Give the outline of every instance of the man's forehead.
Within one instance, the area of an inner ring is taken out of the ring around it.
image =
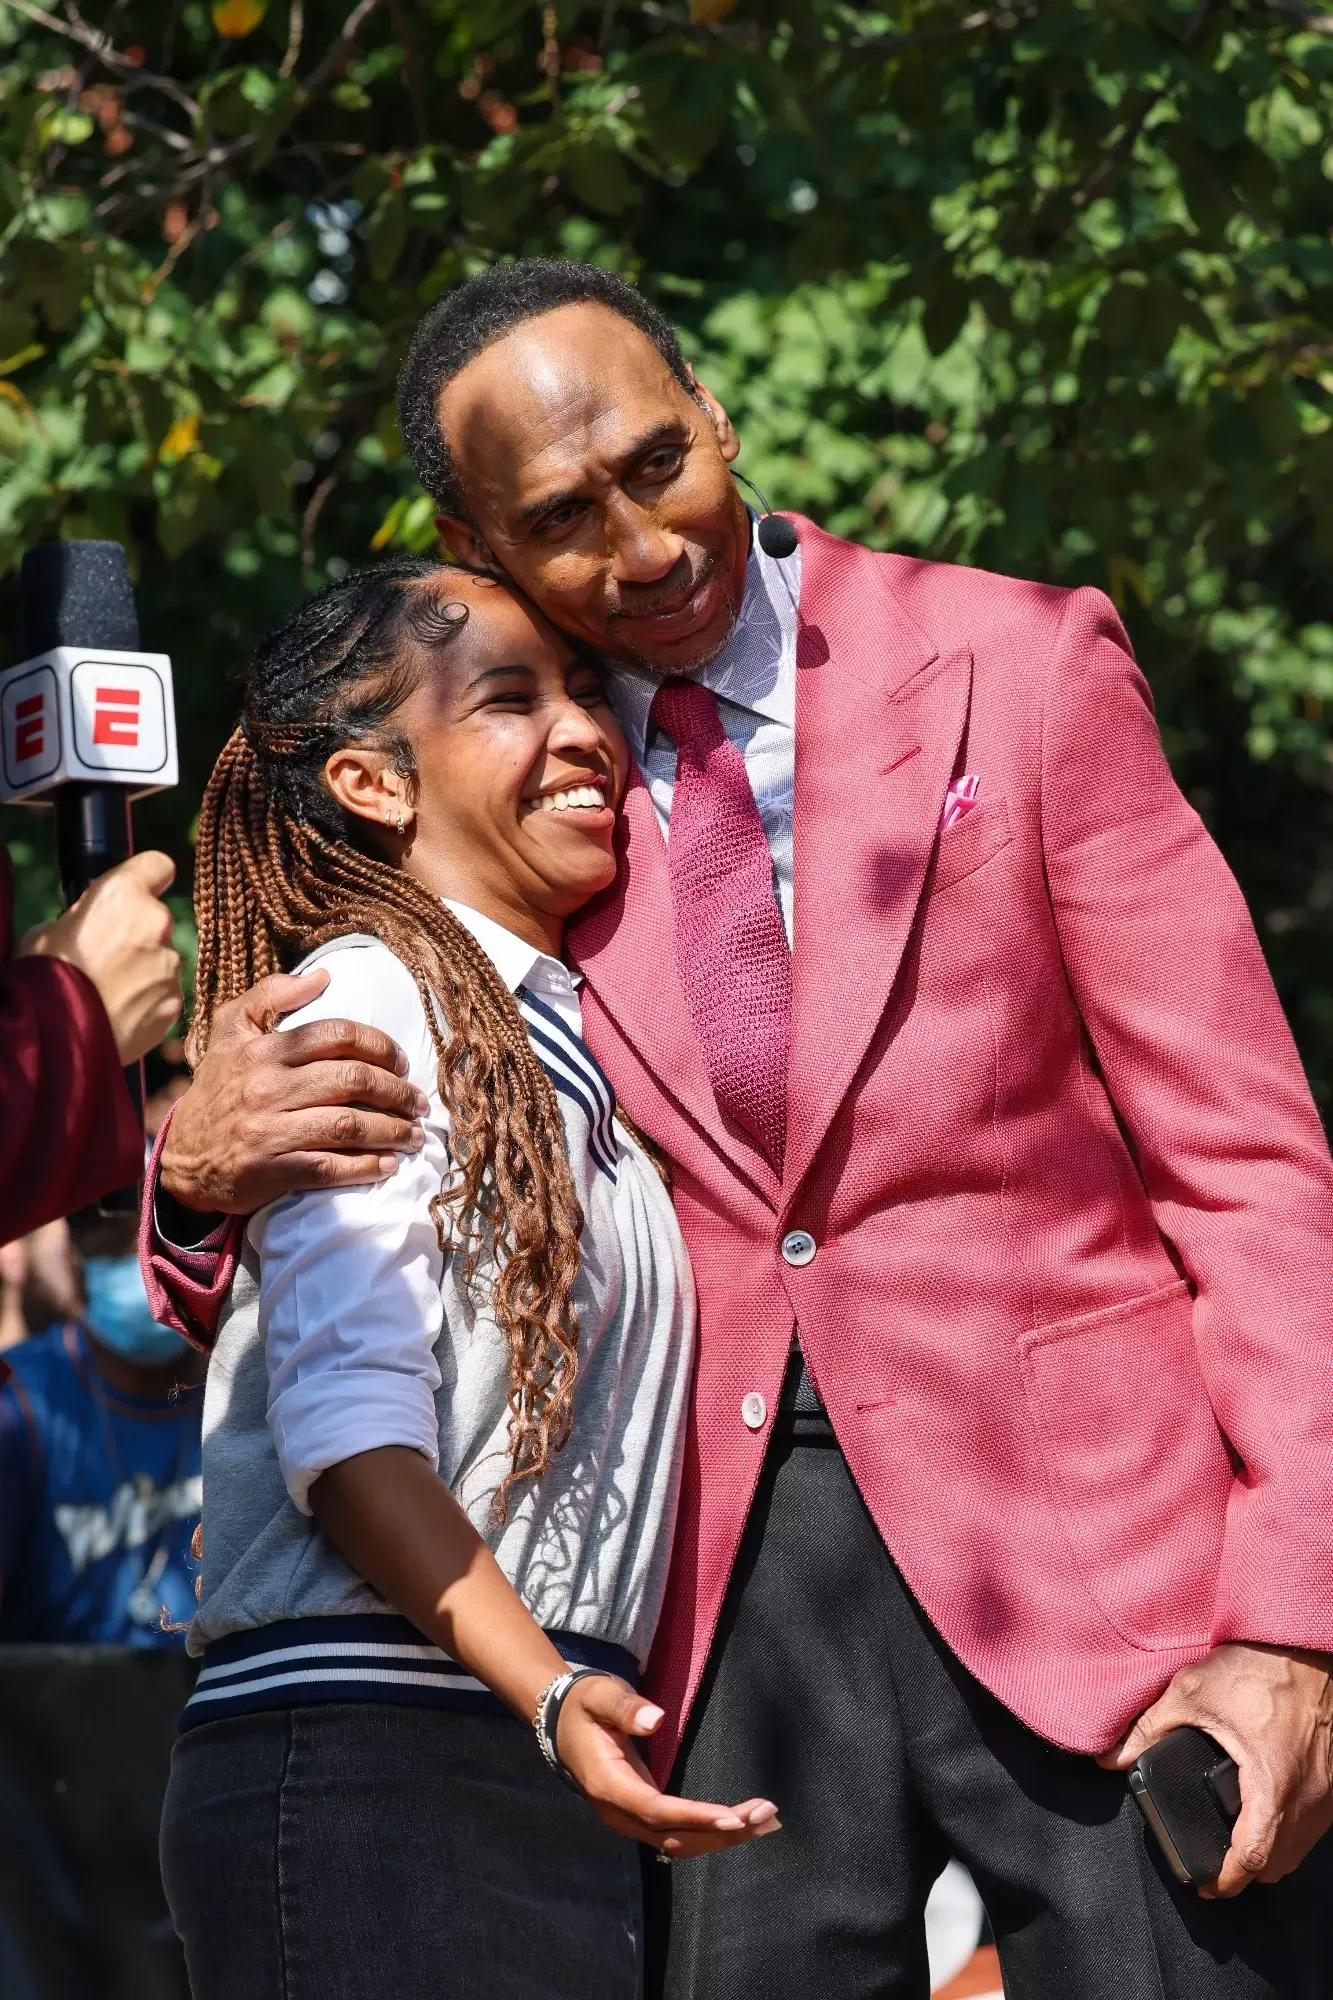
[[[450,446],[467,478],[524,501],[537,489],[563,483],[591,460],[614,459],[659,425],[679,419],[682,392],[663,357],[641,331],[604,307],[566,307],[518,326],[471,360],[444,390],[440,413]]]

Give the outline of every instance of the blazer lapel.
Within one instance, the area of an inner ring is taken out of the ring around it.
[[[855,1077],[887,1004],[910,934],[967,718],[971,683],[971,654],[963,650],[942,656],[894,595],[884,574],[884,559],[801,524],[802,579],[798,649],[794,850],[796,946],[783,1201],[793,1198]]]
[[[677,970],[667,852],[648,789],[636,767],[632,769],[617,829],[618,872],[614,884],[587,907],[567,930],[565,948],[597,999],[656,1078],[713,1145],[747,1176],[769,1204],[776,1208],[780,1187],[771,1165],[748,1134],[724,1119],[716,1100]]]

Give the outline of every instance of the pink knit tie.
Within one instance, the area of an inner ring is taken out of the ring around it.
[[[695,682],[671,678],[657,690],[650,714],[678,746],[678,766],[670,816],[668,851],[678,969],[718,1104],[755,1138],[779,1174],[783,1163],[792,979],[791,956],[775,892],[771,859],[741,752],[725,737],[713,691]]]

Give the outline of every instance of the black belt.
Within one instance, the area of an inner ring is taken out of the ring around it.
[[[836,1446],[837,1440],[832,1424],[820,1399],[806,1364],[798,1339],[794,1339],[774,1422],[773,1437],[787,1443]]]

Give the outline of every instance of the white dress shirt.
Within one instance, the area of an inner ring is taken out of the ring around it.
[[[547,1474],[514,1489],[507,1525],[495,1525],[489,1507],[509,1461],[509,1352],[490,1305],[496,1266],[486,1246],[472,1288],[463,1285],[459,1257],[442,1251],[429,1206],[451,1173],[448,1115],[438,1092],[438,1058],[414,976],[374,937],[337,938],[308,958],[330,972],[325,993],[281,1023],[284,1030],[317,1018],[348,1017],[379,1027],[405,1050],[409,1077],[428,1097],[423,1146],[381,1184],[284,1197],[251,1218],[246,1239],[259,1264],[258,1333],[267,1361],[267,1425],[290,1500],[308,1516],[310,1487],[322,1471],[348,1457],[391,1444],[414,1448],[438,1469],[541,1624],[610,1639],[643,1658],[661,1605],[677,1492],[694,1332],[693,1277],[668,1193],[650,1162],[615,1120],[615,1095],[583,1043],[575,978],[565,966],[472,909],[450,903],[516,997],[535,1054],[556,1089],[583,1227],[575,1292],[579,1362],[572,1434]]]
[[[442,900],[488,955],[511,994],[521,987],[544,1001],[556,1012],[577,1037],[582,1038],[581,1010],[577,990],[582,977],[559,960],[534,947],[487,916],[452,898]]]
[[[724,650],[695,677],[718,697],[718,714],[727,737],[742,753],[773,865],[774,885],[790,946],[794,936],[793,824],[794,796],[797,610],[801,577],[801,551],[781,560],[767,556],[755,538],[751,546],[741,616]],[[650,708],[661,679],[631,665],[608,663],[607,689],[650,793],[664,837],[668,837],[678,753],[668,735],[650,724]]]

